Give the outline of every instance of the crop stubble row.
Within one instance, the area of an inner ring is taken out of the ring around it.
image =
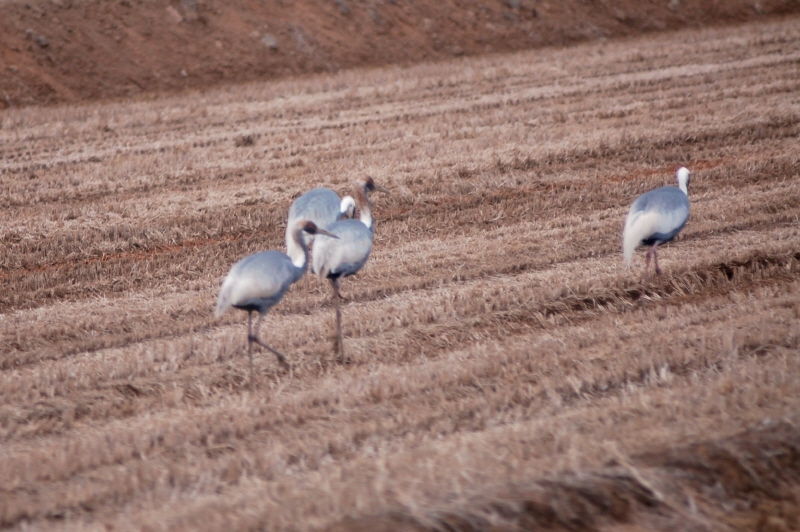
[[[796,75],[800,34],[791,20],[534,53],[473,59],[403,70],[359,71],[147,102],[8,111],[3,117],[0,165],[3,189],[0,344],[4,353],[0,378],[0,477],[4,478],[0,523],[156,526],[324,526],[345,515],[399,508],[421,518],[462,503],[488,486],[599,466],[610,458],[606,440],[627,455],[736,432],[768,416],[779,418],[797,410],[800,231],[797,144],[800,114]],[[294,289],[267,319],[264,334],[297,365],[292,375],[281,374],[269,355],[258,355],[258,392],[247,393],[241,315],[214,322],[209,316],[220,280],[233,260],[258,249],[281,247],[283,217],[291,198],[314,183],[342,190],[364,173],[395,190],[391,198],[376,198],[377,242],[368,268],[346,286],[345,331],[352,364],[343,368],[330,360],[330,309],[324,287],[314,283],[307,314],[303,289]],[[669,295],[665,317],[653,285],[642,295],[638,274],[620,268],[619,234],[626,207],[636,194],[669,181],[678,163],[692,168],[692,218],[680,240],[662,253]]]

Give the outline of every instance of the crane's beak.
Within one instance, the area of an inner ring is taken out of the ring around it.
[[[336,235],[323,229],[318,228],[315,234],[319,235],[323,235],[327,236],[331,238],[337,239],[340,238]]]
[[[388,194],[391,194],[391,191],[388,189],[379,185],[375,184],[374,186],[374,190],[380,192]]]

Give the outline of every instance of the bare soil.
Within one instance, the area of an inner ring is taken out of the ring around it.
[[[460,56],[531,49],[592,39],[616,38],[685,27],[697,28],[800,12],[800,0],[656,0],[557,0],[282,0],[278,1],[234,0],[0,0],[0,107],[117,98],[260,80],[271,80],[292,75],[331,72],[359,66],[407,65],[424,60],[443,60]]]
[[[800,76],[800,17],[786,17],[733,26],[685,30],[630,39],[376,69],[360,69],[129,101],[5,109],[0,116],[0,526],[19,529],[366,530],[792,530],[800,527]],[[364,174],[392,189],[392,196],[375,195],[376,242],[367,268],[343,283],[346,365],[332,354],[333,314],[328,287],[313,279],[309,295],[299,283],[265,319],[263,339],[288,355],[295,368],[285,373],[268,352],[257,352],[254,390],[249,389],[244,313],[211,316],[220,282],[233,262],[257,250],[282,248],[285,215],[293,198],[313,186],[330,186],[342,194]],[[660,250],[665,288],[642,278],[643,252],[627,270],[621,257],[621,230],[627,208],[638,194],[670,182],[680,164],[692,169],[692,217],[678,239]]]

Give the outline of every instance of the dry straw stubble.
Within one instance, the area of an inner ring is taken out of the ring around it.
[[[800,228],[797,144],[800,120],[796,66],[800,45],[796,19],[756,24],[416,67],[350,72],[138,102],[5,111],[0,135],[1,223],[0,412],[0,523],[16,527],[297,528],[403,523],[413,527],[560,526],[625,521],[653,528],[689,521],[698,528],[755,528],[767,511],[792,524],[797,476],[790,459],[780,475],[752,450],[761,445],[785,456],[797,425]],[[345,333],[352,364],[340,367],[329,352],[333,314],[324,285],[312,282],[312,312],[306,315],[303,290],[292,290],[267,318],[262,333],[296,365],[293,374],[282,373],[271,356],[257,356],[257,391],[247,391],[243,316],[210,317],[216,293],[229,264],[256,250],[281,247],[285,212],[294,196],[317,184],[343,191],[365,173],[394,190],[392,197],[375,197],[377,219],[375,250],[365,271],[343,283]],[[680,238],[662,251],[668,312],[656,288],[622,267],[619,236],[627,205],[639,193],[670,182],[679,163],[692,168],[692,217]],[[729,471],[756,471],[760,492],[741,488]],[[717,480],[739,504],[728,514]],[[674,463],[693,464],[689,477],[675,475]]]

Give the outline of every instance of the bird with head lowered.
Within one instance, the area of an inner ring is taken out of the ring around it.
[[[632,204],[627,215],[623,232],[623,254],[626,265],[630,266],[635,249],[641,244],[650,246],[646,256],[645,277],[652,257],[663,295],[662,272],[658,264],[657,249],[659,245],[673,240],[683,228],[688,221],[690,209],[688,190],[690,179],[690,172],[686,167],[680,167],[676,174],[678,186],[664,186],[641,195]]]

